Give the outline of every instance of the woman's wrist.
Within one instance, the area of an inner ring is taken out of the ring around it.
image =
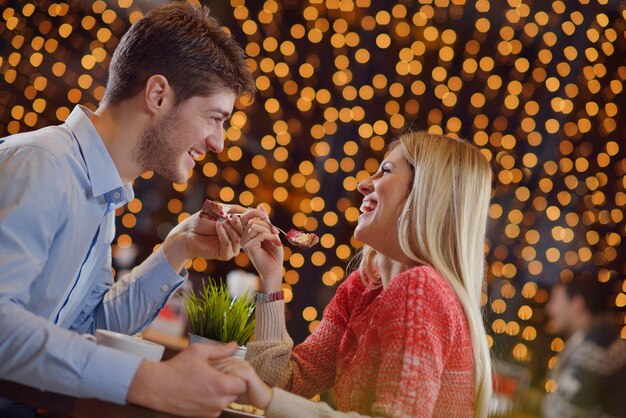
[[[264,388],[263,393],[264,391],[263,398],[259,403],[260,403],[259,408],[266,410],[269,406],[270,405],[273,398],[273,389],[267,385],[263,384]]]
[[[282,281],[282,277],[280,276],[264,277],[266,276],[261,275],[259,281],[259,292],[266,293],[272,293],[277,292],[281,290]]]

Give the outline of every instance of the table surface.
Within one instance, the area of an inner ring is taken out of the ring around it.
[[[120,405],[95,399],[83,399],[39,390],[35,388],[4,380],[0,380],[0,397],[10,399],[16,402],[33,405],[50,412],[50,416],[61,416],[77,418],[174,418],[178,416],[134,405]],[[160,343],[166,347],[163,359],[168,359],[187,346],[187,338],[168,337],[151,331],[143,332],[144,339]],[[225,411],[219,417],[237,417]]]
[[[9,381],[0,380],[0,397],[8,398],[16,402],[33,405],[50,412],[50,416],[65,416],[75,418],[177,418],[176,415],[156,411],[136,405],[120,405],[95,399],[82,399],[40,390]],[[225,411],[219,416],[225,418],[238,416]]]

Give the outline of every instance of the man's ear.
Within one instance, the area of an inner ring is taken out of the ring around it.
[[[144,99],[147,110],[152,114],[157,114],[165,110],[169,111],[173,106],[174,102],[173,91],[166,77],[159,74],[155,74],[148,78],[145,84]]]

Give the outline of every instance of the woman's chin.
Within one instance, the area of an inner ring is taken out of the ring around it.
[[[359,241],[367,245],[369,245],[367,241],[368,241],[368,234],[367,234],[365,225],[359,224],[358,223],[353,233],[354,238]]]

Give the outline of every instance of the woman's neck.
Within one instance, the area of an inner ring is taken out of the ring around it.
[[[379,273],[381,278],[381,282],[384,289],[387,288],[392,279],[404,271],[409,269],[414,266],[410,264],[405,264],[389,258],[382,255],[379,252],[376,256],[376,262]]]

